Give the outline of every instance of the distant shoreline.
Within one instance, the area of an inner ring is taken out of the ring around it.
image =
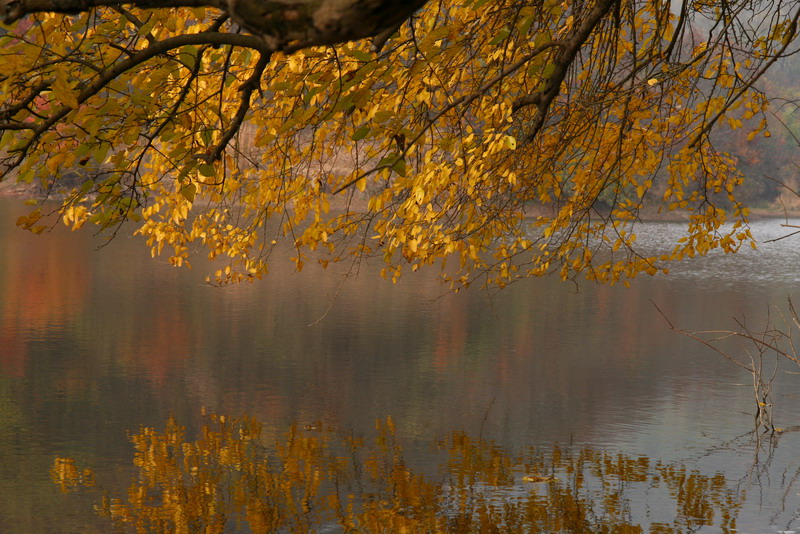
[[[757,208],[750,208],[748,217],[749,221],[769,219],[800,219],[800,207],[787,208],[776,201],[773,206]],[[689,220],[689,214],[685,212],[663,210],[659,213],[657,208],[646,207],[641,210],[639,221],[644,222],[685,222]],[[12,178],[0,182],[0,197],[9,197],[32,198],[38,196],[35,194],[31,195],[31,186],[26,184],[19,184]],[[536,206],[527,211],[526,216],[531,217],[552,215],[548,209],[542,206]],[[341,199],[331,198],[331,206],[334,210],[340,203],[342,208],[346,202],[343,196]],[[351,198],[348,203],[360,203],[359,201]]]

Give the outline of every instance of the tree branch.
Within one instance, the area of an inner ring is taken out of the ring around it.
[[[347,41],[379,35],[399,25],[425,4],[426,0],[190,0],[133,0],[130,4],[136,7],[146,9],[185,7],[206,7],[219,9],[228,13],[236,23],[253,34],[262,38],[272,50],[295,50],[303,47],[335,44]],[[9,24],[29,14],[44,12],[53,12],[73,14],[87,11],[95,7],[106,6],[117,8],[124,3],[117,0],[0,0],[0,19]]]
[[[539,46],[520,58],[480,87],[472,94],[463,96],[447,104],[428,120],[426,125],[406,144],[400,157],[404,157],[408,150],[413,145],[444,115],[458,106],[467,106],[476,99],[485,94],[494,86],[515,72],[534,58],[550,48],[563,46],[562,41],[553,41]],[[394,164],[384,164],[375,167],[361,174],[335,189],[332,193],[335,195],[352,186],[360,180],[376,172],[392,167]]]
[[[579,50],[587,40],[598,24],[618,0],[602,0],[597,3],[570,38],[563,42],[561,51],[555,60],[555,68],[543,91],[521,97],[514,102],[512,109],[515,111],[525,106],[535,105],[538,109],[533,126],[527,136],[528,141],[532,140],[543,126],[547,112],[552,102],[560,92],[560,87]]]
[[[698,146],[705,135],[712,129],[715,124],[742,95],[779,59],[783,56],[789,46],[793,41],[797,34],[798,26],[800,19],[800,8],[793,17],[789,26],[785,32],[781,48],[763,65],[761,69],[752,76],[734,95],[730,96],[724,106],[706,123],[701,127],[696,135],[689,145],[689,148],[694,148]]]
[[[261,76],[269,63],[271,56],[269,53],[261,55],[257,63],[251,76],[244,82],[240,88],[241,94],[240,105],[231,123],[216,146],[203,158],[210,163],[219,160],[223,152],[232,138],[236,135],[240,128],[250,107],[251,96],[255,89],[259,87]]]
[[[209,32],[202,32],[194,34],[185,34],[163,40],[115,64],[81,91],[77,96],[76,100],[79,106],[99,92],[109,83],[127,71],[157,56],[179,47],[190,45],[215,44],[240,46],[253,48],[266,54],[270,53],[263,41],[253,36],[236,34]],[[22,160],[41,134],[47,131],[69,114],[74,108],[64,105],[33,129],[34,134],[25,145],[16,150],[19,155],[16,163],[12,167],[18,165]],[[21,129],[10,125],[1,125],[0,130],[8,129]]]

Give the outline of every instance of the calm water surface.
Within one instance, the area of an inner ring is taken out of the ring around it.
[[[724,482],[734,506],[734,528],[719,509],[691,528],[701,532],[772,532],[800,530],[800,432],[787,432],[770,446],[753,441],[751,377],[703,347],[670,331],[653,302],[678,326],[689,329],[734,328],[732,317],[744,317],[754,328],[764,326],[768,311],[775,319],[800,280],[798,238],[782,240],[733,256],[713,255],[674,266],[669,276],[637,279],[631,288],[562,283],[553,278],[520,282],[495,296],[477,290],[447,295],[431,273],[408,275],[396,285],[381,280],[369,265],[343,283],[344,269],[293,271],[279,264],[265,281],[229,288],[212,288],[202,283],[209,266],[197,260],[194,270],[178,270],[150,257],[141,241],[120,237],[105,247],[88,232],[57,231],[37,238],[13,227],[20,210],[13,199],[0,200],[0,533],[109,532],[111,523],[95,514],[99,491],[62,492],[50,477],[57,456],[90,468],[105,493],[124,497],[136,473],[130,436],[146,426],[162,430],[171,416],[194,437],[210,413],[253,417],[261,423],[264,442],[281,438],[293,424],[308,429],[324,428],[336,435],[375,436],[376,422],[391,417],[410,469],[434,477],[442,458],[431,447],[459,433],[511,455],[528,450],[618,455]],[[680,492],[652,473],[647,484],[631,485],[626,496],[626,521],[648,532],[674,523]],[[800,376],[781,374],[776,379],[776,424],[788,428],[800,425]],[[647,250],[664,251],[680,226],[661,222],[641,228],[638,243]],[[754,223],[753,234],[762,241],[788,233],[776,220]],[[503,487],[509,496],[530,492],[518,472]],[[569,470],[551,458],[552,474]],[[248,531],[241,525],[228,525],[226,532]]]

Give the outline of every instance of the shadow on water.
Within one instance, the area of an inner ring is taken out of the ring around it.
[[[113,523],[117,531],[146,533],[305,532],[692,532],[712,523],[724,532],[735,532],[737,515],[745,490],[721,474],[707,476],[678,463],[663,463],[646,457],[604,452],[588,447],[538,449],[531,448],[515,453],[457,431],[431,445],[429,454],[438,458],[435,468],[422,471],[406,462],[403,445],[391,418],[377,422],[374,437],[364,438],[319,425],[293,426],[271,444],[262,436],[262,423],[251,417],[232,418],[210,413],[194,438],[171,417],[162,430],[143,428],[131,435],[135,476],[126,493],[104,488],[104,481],[72,458],[56,457],[51,472],[53,482],[65,493],[89,493],[94,497],[96,513]],[[644,493],[649,501],[670,502],[671,520],[652,517],[647,510],[638,510]]]

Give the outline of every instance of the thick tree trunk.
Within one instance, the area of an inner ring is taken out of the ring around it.
[[[394,29],[424,4],[426,0],[135,0],[131,4],[137,7],[148,9],[179,7],[212,7],[225,11],[241,26],[253,34],[264,38],[269,47],[274,50],[333,44],[361,38],[378,36]],[[40,12],[76,13],[85,11],[97,6],[121,5],[116,0],[0,0],[0,17],[8,24],[28,14]]]

